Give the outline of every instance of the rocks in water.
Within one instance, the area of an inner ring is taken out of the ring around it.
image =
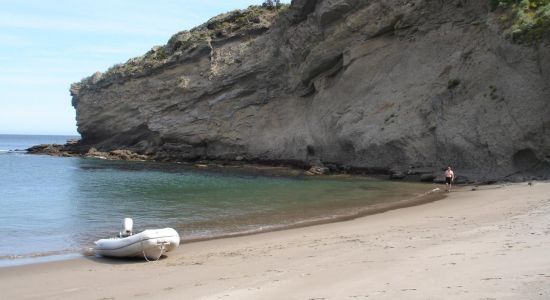
[[[90,148],[88,152],[83,156],[86,157],[113,160],[139,161],[144,161],[149,160],[149,156],[135,153],[129,150],[122,149],[114,150],[107,152],[99,151],[95,148]]]
[[[129,150],[122,149],[120,150],[114,150],[109,152],[109,154],[112,158],[112,156],[116,157],[116,159],[133,161],[144,161],[149,159],[150,158],[146,155],[138,154],[133,152]]]
[[[99,151],[95,148],[91,147],[89,150],[86,154],[83,155],[86,157],[94,158],[105,159],[109,155],[108,152],[103,152]]]
[[[303,174],[310,176],[317,175],[325,175],[329,173],[330,171],[330,169],[323,164],[320,160],[315,160],[317,161],[312,162],[312,166]]]
[[[93,147],[86,152],[79,151],[77,145],[79,140],[69,140],[67,144],[44,144],[31,147],[25,150],[30,154],[44,154],[54,156],[70,157],[77,156],[102,159],[115,160],[138,161],[145,161],[151,159],[146,155],[138,154],[129,150],[121,149],[114,150],[107,152],[99,151]]]
[[[307,175],[324,175],[329,173],[329,168],[325,167],[318,167],[314,166],[309,169],[309,170],[304,173]]]
[[[44,154],[54,156],[73,156],[75,155],[70,153],[65,149],[65,145],[59,144],[40,144],[42,145],[37,145],[26,149],[27,153],[32,154]]]

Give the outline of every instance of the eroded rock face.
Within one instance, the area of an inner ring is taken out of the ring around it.
[[[70,87],[83,144],[103,151],[127,149],[163,160],[216,159],[274,162],[283,161],[308,166],[315,160],[339,167],[385,171],[410,168],[439,169],[451,164],[457,172],[476,178],[501,178],[518,174],[549,175],[550,168],[550,47],[543,43],[536,46],[514,44],[504,38],[498,24],[498,15],[489,11],[486,1],[386,0],[295,0],[287,11],[234,12],[217,17],[190,32],[181,32],[172,37],[166,46],[154,48],[144,56],[115,67],[104,74],[97,74]]]

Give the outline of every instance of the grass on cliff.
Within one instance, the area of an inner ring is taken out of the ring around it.
[[[202,25],[187,31],[183,31],[174,35],[168,42],[169,51],[174,52],[178,50],[184,50],[194,46],[198,43],[230,35],[235,32],[254,28],[266,23],[267,19],[272,21],[273,17],[287,10],[289,6],[288,4],[282,4],[279,6],[268,6],[252,5],[244,10],[235,10],[212,18]]]
[[[141,74],[148,69],[152,69],[161,66],[171,59],[183,55],[185,51],[190,51],[202,46],[209,45],[209,42],[221,38],[226,38],[239,33],[269,26],[277,16],[289,8],[289,4],[280,4],[271,6],[261,5],[253,5],[244,10],[235,10],[212,18],[204,24],[190,30],[180,32],[171,37],[167,44],[163,46],[156,46],[142,56],[129,59],[126,63],[114,65],[104,73],[97,77],[94,81],[99,81],[117,77],[123,77]],[[92,81],[91,77],[83,80]]]
[[[491,0],[492,9],[501,9],[508,13],[501,16],[501,21],[508,24],[508,34],[514,41],[523,42],[531,42],[538,41],[544,38],[550,38],[550,0]]]

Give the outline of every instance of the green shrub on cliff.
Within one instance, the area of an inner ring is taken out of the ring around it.
[[[262,6],[271,9],[275,9],[279,8],[284,4],[281,4],[280,0],[264,0]]]
[[[499,6],[504,7],[515,4],[517,4],[525,1],[517,0],[491,0],[491,5],[495,8]],[[546,5],[550,3],[550,0],[530,0],[526,1],[527,2],[531,8],[535,8]]]
[[[516,41],[536,41],[550,36],[550,0],[491,0],[491,3],[494,9],[500,8],[506,10],[510,10],[511,14],[510,25],[508,33],[511,38]]]

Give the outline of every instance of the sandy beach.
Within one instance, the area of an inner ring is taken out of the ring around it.
[[[123,261],[97,258],[82,258],[64,261],[5,268],[0,268],[0,287],[3,299],[290,299],[550,299],[550,183],[536,181],[532,186],[526,183],[485,186],[477,188],[463,187],[455,190],[442,200],[417,206],[398,209],[349,221],[248,236],[184,244],[174,253],[159,261],[149,263],[138,260]]]

